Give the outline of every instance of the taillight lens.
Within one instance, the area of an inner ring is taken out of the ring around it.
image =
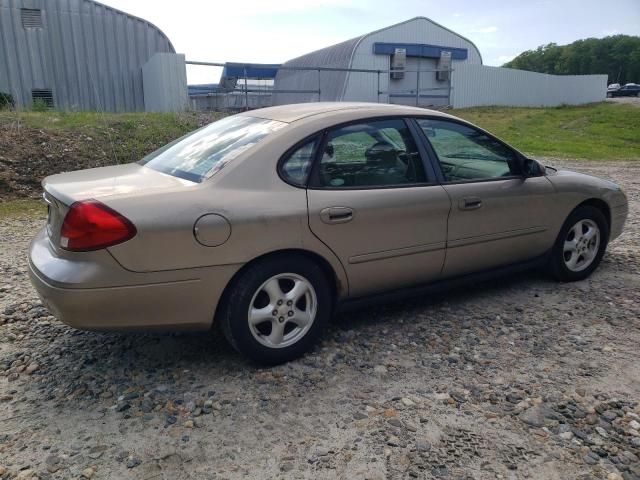
[[[100,249],[126,241],[135,236],[137,232],[135,227],[129,220],[105,205],[95,200],[76,202],[72,204],[64,219],[61,229],[60,243],[62,248],[73,251],[90,251]]]

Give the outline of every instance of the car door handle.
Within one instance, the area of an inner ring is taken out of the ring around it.
[[[320,217],[323,222],[328,224],[345,223],[351,221],[353,218],[353,209],[346,207],[328,207],[323,209],[320,213]]]
[[[465,197],[460,200],[459,205],[459,209],[464,210],[472,210],[477,209],[482,207],[482,202],[480,198],[476,197]]]

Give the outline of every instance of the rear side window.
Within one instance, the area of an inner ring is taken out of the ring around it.
[[[171,143],[152,153],[143,159],[139,163],[155,170],[192,181],[199,182],[209,178],[239,155],[255,145],[269,134],[287,125],[283,122],[239,115],[225,118],[208,125]]]
[[[295,150],[285,159],[281,165],[280,172],[284,180],[291,184],[298,186],[305,186],[313,161],[315,151],[318,141],[318,136],[308,141]]]

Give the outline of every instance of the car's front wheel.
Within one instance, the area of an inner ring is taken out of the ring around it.
[[[609,232],[607,220],[600,210],[591,206],[582,206],[573,211],[566,220],[555,243],[550,261],[550,269],[557,279],[568,282],[581,280],[587,278],[599,265],[606,248]]]
[[[231,289],[224,300],[218,320],[226,338],[235,349],[260,364],[273,365],[285,362],[300,356],[310,348],[319,337],[331,314],[332,306],[332,297],[328,281],[322,269],[307,257],[296,255],[278,255],[250,265],[230,287]]]

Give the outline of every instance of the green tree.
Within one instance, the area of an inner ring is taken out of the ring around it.
[[[594,74],[608,74],[609,83],[619,83],[640,82],[640,36],[616,35],[600,39],[590,38],[576,41],[568,45],[560,46],[554,43],[540,46],[533,50],[525,51],[509,62],[504,65],[504,67],[537,72],[563,75]]]

